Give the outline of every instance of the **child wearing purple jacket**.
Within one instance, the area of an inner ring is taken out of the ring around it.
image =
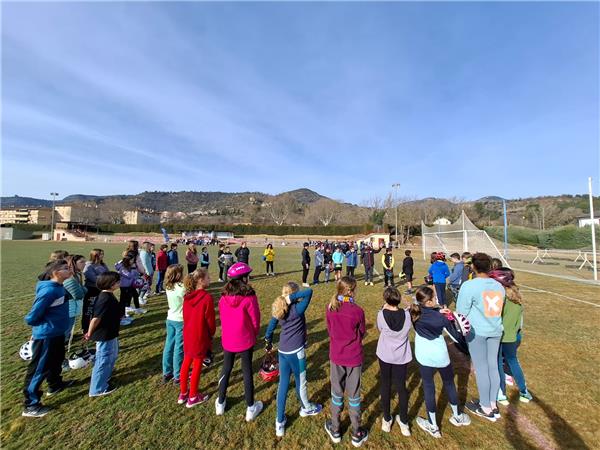
[[[382,426],[382,431],[390,433],[393,421],[390,411],[390,401],[392,380],[398,393],[400,414],[395,417],[396,421],[400,427],[401,433],[405,436],[410,436],[410,429],[408,423],[408,393],[406,387],[407,367],[412,358],[412,354],[408,336],[412,326],[409,312],[398,307],[401,301],[401,293],[394,287],[389,287],[384,290],[383,296],[385,303],[377,315],[377,327],[380,333],[376,353],[380,367],[380,387],[381,405],[383,413]]]
[[[331,412],[332,418],[325,423],[325,429],[333,442],[338,444],[341,440],[340,425],[340,417],[343,406],[344,391],[348,394],[349,412],[352,429],[352,444],[356,447],[360,447],[368,438],[368,431],[360,426],[361,409],[360,387],[363,357],[362,340],[366,333],[366,328],[364,311],[355,302],[356,281],[353,277],[343,276],[337,285],[337,292],[332,298],[326,310],[326,317],[328,333],[330,337],[330,376],[332,397]]]

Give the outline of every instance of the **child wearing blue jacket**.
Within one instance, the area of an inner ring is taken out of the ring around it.
[[[345,252],[346,260],[346,276],[354,277],[354,273],[355,269],[358,264],[358,254],[354,245],[351,245],[349,251]]]
[[[66,260],[60,259],[49,264],[46,268],[47,280],[39,281],[36,286],[36,296],[30,312],[25,316],[25,322],[32,327],[32,355],[26,374],[23,391],[25,399],[22,417],[43,417],[49,412],[49,408],[42,405],[41,401],[42,395],[40,388],[45,378],[48,382],[48,396],[55,395],[74,382],[64,382],[61,377],[62,365],[65,354],[64,336],[69,326],[69,307],[65,297],[64,281],[72,277],[73,273]]]
[[[279,382],[277,399],[276,437],[282,437],[285,433],[285,426],[286,422],[285,409],[291,373],[294,374],[296,393],[301,404],[300,417],[318,414],[322,409],[322,405],[309,402],[307,389],[305,348],[307,335],[305,313],[310,303],[313,292],[311,288],[300,291],[298,284],[289,281],[282,289],[282,295],[275,300],[272,306],[272,318],[269,323],[265,337],[266,350],[271,352],[273,335],[278,324],[282,326],[279,341]]]
[[[445,290],[446,292],[446,279],[450,276],[450,272],[448,266],[445,262],[446,258],[444,252],[438,252],[433,255],[434,262],[431,265],[428,271],[429,275],[432,279],[436,292],[439,304],[442,306],[446,306]]]

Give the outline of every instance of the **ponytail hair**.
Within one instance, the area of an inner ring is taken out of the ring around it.
[[[427,286],[421,286],[416,290],[415,301],[411,305],[409,311],[413,324],[419,320],[422,313],[422,306],[429,301],[434,300],[435,296],[434,290]]]
[[[204,268],[200,268],[188,274],[184,279],[184,285],[186,294],[187,294],[197,289],[198,283],[201,280],[206,280],[208,277],[208,271]]]
[[[286,301],[286,296],[298,291],[299,287],[297,283],[289,281],[282,289],[282,294],[276,298],[272,305],[272,316],[280,320],[284,318],[288,314],[289,306]]]
[[[338,311],[340,306],[341,302],[338,298],[340,296],[348,296],[352,297],[356,289],[356,281],[353,277],[345,276],[338,281],[337,286],[337,291],[332,297],[328,306],[329,310],[334,311]]]

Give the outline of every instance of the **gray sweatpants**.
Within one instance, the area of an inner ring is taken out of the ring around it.
[[[332,401],[331,405],[332,427],[334,430],[338,431],[340,427],[340,416],[343,409],[344,399],[344,392],[348,396],[349,410],[349,415],[353,432],[357,432],[360,426],[360,418],[361,414],[360,405],[361,399],[360,390],[362,366],[354,367],[339,366],[330,361],[330,374]]]
[[[496,402],[498,393],[500,386],[500,381],[498,367],[498,355],[501,337],[491,337],[475,336],[468,344],[469,350],[475,370],[476,379],[480,400],[481,407],[491,408],[491,402]]]

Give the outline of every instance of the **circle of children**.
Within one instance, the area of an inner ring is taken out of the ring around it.
[[[436,418],[434,374],[439,371],[452,412],[449,422],[456,427],[467,426],[472,422],[463,409],[493,423],[501,418],[498,405],[508,405],[506,384],[518,384],[520,402],[531,401],[517,356],[521,335],[523,307],[513,271],[484,253],[451,255],[454,266],[450,271],[444,253],[433,253],[426,283],[417,288],[409,309],[400,308],[401,294],[393,284],[391,249],[386,249],[383,257],[386,285],[382,295],[383,305],[375,318],[379,336],[376,353],[380,367],[381,431],[389,433],[395,421],[403,437],[412,434],[408,415],[407,368],[413,357],[408,333],[414,329],[414,355],[419,365],[427,414],[414,420],[417,426],[436,439],[442,437]],[[161,245],[155,264],[152,260],[152,243],[131,241],[112,272],[103,261],[103,250],[93,249],[87,262],[83,256],[55,252],[36,286],[36,299],[25,321],[34,328],[24,389],[25,405],[23,417],[43,417],[50,409],[42,404],[41,383],[47,379],[49,397],[72,385],[61,376],[66,340],[72,338],[76,318],[81,314],[84,339],[97,342],[88,396],[95,397],[111,394],[118,388],[110,382],[119,349],[119,326],[127,323],[130,313],[144,313],[140,306],[149,295],[154,268],[159,273],[155,293],[166,291],[168,306],[162,382],[179,386],[178,404],[191,408],[206,402],[209,396],[199,390],[201,370],[213,363],[212,342],[216,330],[214,302],[209,292],[208,253],[198,254],[192,242],[186,252],[187,276],[178,260],[176,244]],[[340,416],[347,396],[352,445],[358,447],[368,439],[368,431],[361,426],[361,371],[366,323],[354,274],[357,249],[361,254],[366,273],[364,285],[372,285],[374,249],[368,244],[358,249],[353,245],[316,244],[314,284],[323,270],[327,282],[330,267],[335,273],[335,290],[325,310],[330,346],[331,418],[324,422],[324,429],[333,443],[341,442]],[[233,256],[227,246],[219,247],[220,278],[224,283],[219,303],[223,360],[214,407],[217,416],[226,414],[227,390],[235,358],[241,359],[246,405],[246,421],[254,421],[264,408],[262,402],[254,399],[252,359],[260,328],[260,308],[255,292],[250,282],[249,249],[244,242]],[[302,417],[318,415],[324,407],[308,400],[306,348],[308,336],[305,317],[313,292],[311,288],[302,289],[294,282],[287,282],[272,305],[272,315],[264,339],[267,354],[260,373],[265,381],[279,378],[275,432],[278,437],[285,436],[287,395],[292,373]],[[475,372],[479,399],[460,406],[444,332],[452,339],[459,350],[470,355]],[[301,252],[303,287],[306,287],[311,260],[308,242]],[[269,243],[263,254],[267,274],[273,274],[274,249]],[[413,280],[413,262],[408,249],[402,267],[408,284]],[[447,308],[445,292],[448,278],[456,300],[456,312]],[[399,397],[399,414],[394,417],[390,410],[392,384]],[[272,352],[273,335],[278,325],[281,329],[277,362]],[[347,274],[341,275],[343,257],[347,263]],[[120,288],[120,301],[113,293]]]

